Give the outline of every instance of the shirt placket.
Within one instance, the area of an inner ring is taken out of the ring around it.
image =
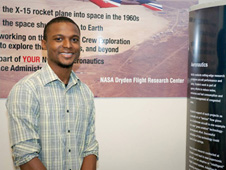
[[[71,134],[70,117],[71,111],[72,111],[70,107],[70,101],[69,97],[70,99],[69,93],[66,87],[65,92],[65,104],[66,108],[65,113],[66,117],[65,115],[66,125],[66,148],[65,146],[66,152],[66,158],[67,156],[66,163],[66,170],[72,170],[72,161],[71,156],[72,156],[71,139]]]

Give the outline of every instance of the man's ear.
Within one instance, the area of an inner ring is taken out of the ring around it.
[[[41,42],[42,48],[43,50],[47,50],[46,44],[46,40],[42,40]]]

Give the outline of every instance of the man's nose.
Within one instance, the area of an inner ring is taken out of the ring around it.
[[[64,39],[63,43],[63,47],[68,48],[72,47],[71,46],[71,41],[67,39]]]

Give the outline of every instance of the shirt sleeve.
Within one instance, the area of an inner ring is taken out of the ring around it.
[[[95,130],[95,109],[94,100],[92,103],[91,116],[90,116],[88,128],[86,134],[85,149],[83,155],[83,157],[85,157],[89,155],[96,155],[97,159],[99,159],[99,145],[96,139]]]
[[[39,107],[38,105],[38,101],[34,93],[28,86],[19,84],[15,86],[11,91],[8,97],[6,104],[7,109],[8,113],[9,125],[9,131],[10,141],[12,149],[12,153],[14,160],[15,166],[19,166],[29,161],[35,157],[38,157],[40,151],[40,147],[38,129],[37,122],[38,124],[38,116],[39,118],[38,111]]]

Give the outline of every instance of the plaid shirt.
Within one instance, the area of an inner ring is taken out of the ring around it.
[[[9,124],[10,138],[15,165],[18,166],[23,164],[29,161],[35,157],[39,157],[39,158],[48,170],[80,170],[82,163],[84,157],[91,154],[98,156],[98,144],[95,137],[95,112],[93,95],[89,88],[78,79],[72,70],[67,88],[64,84],[51,69],[47,63],[42,69],[20,80],[12,89],[8,97],[6,105],[9,117]]]

